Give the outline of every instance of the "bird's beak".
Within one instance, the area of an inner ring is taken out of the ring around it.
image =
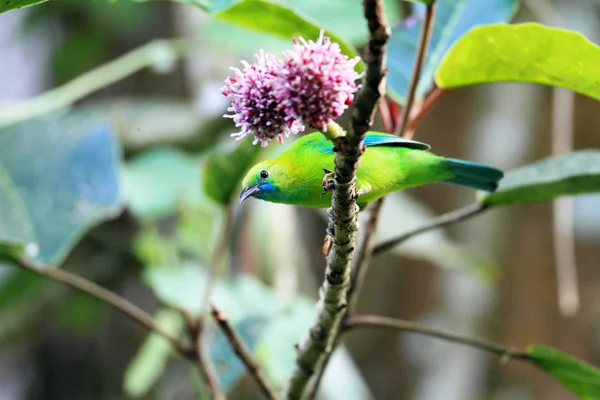
[[[249,197],[253,196],[261,190],[259,183],[254,185],[248,186],[243,189],[239,196],[239,200],[240,204],[242,202]]]

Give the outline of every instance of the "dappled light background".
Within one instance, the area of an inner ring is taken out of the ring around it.
[[[167,266],[183,264],[195,271],[208,266],[223,219],[222,209],[207,198],[202,189],[202,170],[211,151],[232,148],[232,121],[221,118],[228,104],[219,91],[230,69],[262,48],[278,53],[290,43],[214,21],[190,5],[172,2],[90,1],[60,0],[0,15],[0,106],[11,105],[62,84],[155,39],[190,37],[191,44],[180,61],[158,52],[153,68],[144,69],[98,90],[76,103],[76,109],[99,113],[109,119],[116,130],[126,161],[119,175],[128,207],[115,219],[92,229],[69,255],[64,267],[110,288],[154,314],[170,310],[161,304],[173,293],[188,292],[200,299],[204,281],[170,277]],[[448,229],[419,236],[373,260],[357,311],[412,320],[521,348],[535,342],[554,346],[599,366],[600,360],[600,195],[582,195],[574,198],[575,246],[581,304],[575,316],[562,316],[558,305],[551,202],[500,208]],[[0,400],[50,399],[122,399],[134,393],[145,399],[190,399],[202,384],[193,367],[166,352],[140,359],[140,348],[148,348],[147,332],[108,306],[54,283],[0,264]],[[321,393],[322,399],[521,400],[559,400],[573,398],[564,388],[534,367],[433,338],[384,330],[362,329],[348,333],[327,371]],[[294,342],[302,337],[312,319],[325,264],[321,249],[327,220],[324,212],[250,200],[235,206],[224,283],[249,274],[257,279],[231,284],[220,295],[224,304],[235,304],[237,295],[254,310],[272,308],[276,298],[295,303],[278,321],[244,320],[240,306],[230,313],[245,324],[241,328],[275,382],[286,382]],[[521,84],[495,84],[449,91],[420,126],[414,139],[430,144],[436,153],[511,169],[551,154],[552,88]],[[475,193],[452,186],[432,185],[392,195],[386,201],[376,240],[387,240],[438,215],[473,202]],[[362,47],[367,36],[359,1],[304,1],[304,11],[321,21],[331,19],[338,33]],[[600,6],[594,1],[554,0],[564,27],[579,31],[600,44]],[[574,121],[574,148],[600,147],[600,103],[577,94]],[[214,331],[212,354],[234,399],[257,399],[255,384],[230,365],[233,356]],[[398,23],[411,6],[399,1],[388,0],[389,20]],[[522,4],[515,21],[533,21],[543,17]],[[274,142],[259,158],[270,158],[284,147]],[[141,360],[133,373],[133,357]]]

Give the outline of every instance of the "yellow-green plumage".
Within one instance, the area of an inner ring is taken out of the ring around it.
[[[459,160],[447,159],[425,150],[430,147],[424,144],[377,132],[370,132],[364,141],[367,147],[357,172],[358,204],[364,206],[390,193],[412,187],[443,181],[486,190],[494,190],[503,173],[491,167]],[[330,207],[331,201],[331,191],[323,195],[322,181],[324,176],[323,168],[333,171],[335,154],[332,148],[332,143],[319,133],[314,133],[302,137],[297,140],[277,158],[257,164],[247,174],[243,182],[244,190],[240,198],[252,188],[252,195],[257,198],[272,202],[320,208]]]

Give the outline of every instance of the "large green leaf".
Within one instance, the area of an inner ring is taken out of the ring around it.
[[[580,399],[585,400],[595,400],[600,399],[600,369],[586,363],[569,355],[547,346],[533,345],[527,348],[527,353],[533,363],[559,381]]]
[[[144,395],[160,377],[173,350],[170,343],[162,337],[155,334],[150,334],[145,340],[138,352],[127,368],[124,379],[124,389],[127,394],[132,397],[139,397]],[[174,336],[178,336],[183,328],[183,321],[180,314],[173,310],[161,309],[155,317],[155,323],[165,331]]]
[[[225,150],[213,155],[206,160],[204,167],[202,181],[203,179],[205,193],[213,200],[222,205],[227,206],[235,195],[241,191],[240,182],[246,173],[256,160],[258,155],[262,148],[260,145],[253,145],[249,137],[237,142],[232,150]]]
[[[10,10],[21,8],[41,3],[48,0],[2,0],[0,3],[0,14]]]
[[[423,97],[432,86],[434,73],[448,49],[463,35],[472,28],[479,25],[508,21],[514,13],[518,5],[518,0],[437,0],[433,28],[430,41],[430,46],[422,72],[416,95],[418,99]],[[393,27],[388,49],[388,87],[389,95],[399,103],[404,103],[413,66],[422,25],[422,5],[417,15],[410,18],[400,25]],[[481,54],[473,58],[478,61]],[[480,52],[485,53],[487,49]]]
[[[58,263],[86,230],[101,221],[115,216],[121,209],[118,176],[120,153],[110,126],[102,120],[88,114],[72,113],[67,115],[52,115],[0,130],[0,242],[4,245],[27,244],[28,255],[39,261],[47,263]]]
[[[480,199],[483,203],[490,205],[500,205],[551,200],[561,196],[600,191],[600,150],[582,150],[567,154],[544,159],[509,172],[505,176],[501,181],[497,191],[493,193],[482,195]]]
[[[321,27],[317,22],[313,21],[308,17],[283,4],[264,0],[242,0],[235,3],[230,7],[214,14],[214,18],[248,29],[264,33],[291,41],[292,37],[302,36],[306,39],[317,39]],[[330,37],[332,41],[338,43],[343,53],[351,57],[358,56],[357,50],[333,32],[326,30],[326,35]],[[364,63],[361,61],[356,68],[360,71],[364,70]]]
[[[498,82],[525,82],[563,87],[600,100],[600,47],[590,42],[581,34],[563,29],[553,28],[534,23],[514,24],[516,25],[499,24],[479,27],[474,29],[460,39],[448,53],[436,74],[436,82],[440,87],[449,88],[475,84]]]

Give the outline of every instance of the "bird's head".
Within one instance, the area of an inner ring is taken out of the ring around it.
[[[272,161],[264,161],[252,167],[243,180],[242,184],[243,188],[238,200],[241,202],[250,197],[253,197],[264,200],[277,202],[280,195],[281,184],[286,181],[286,169],[281,165]]]

